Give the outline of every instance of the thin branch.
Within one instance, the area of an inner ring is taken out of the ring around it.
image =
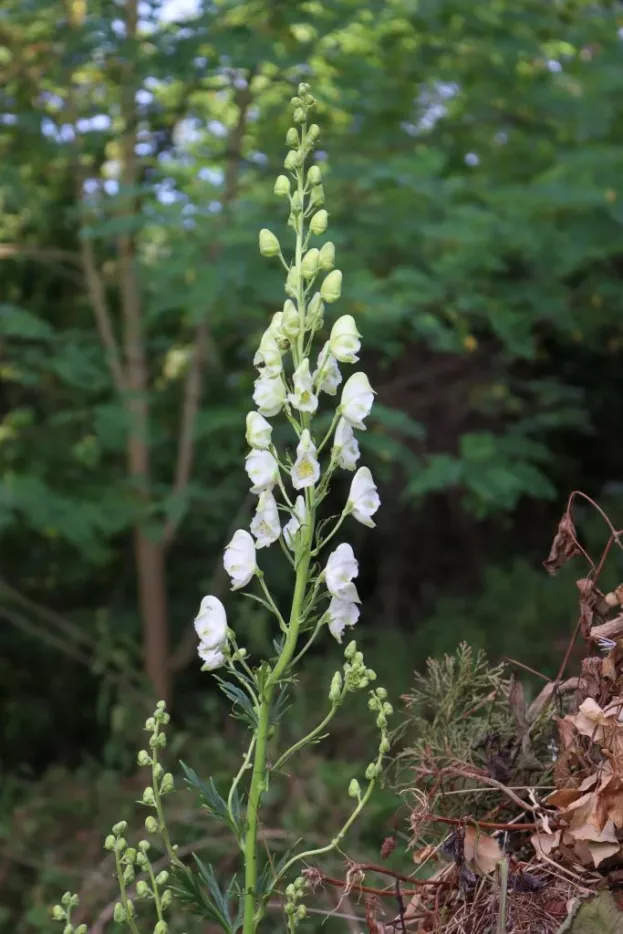
[[[92,242],[84,236],[80,236],[80,243],[83,271],[95,318],[100,339],[106,353],[108,362],[115,387],[121,396],[125,389],[125,377],[119,349],[112,323],[112,319],[106,298],[103,282],[95,261]]]

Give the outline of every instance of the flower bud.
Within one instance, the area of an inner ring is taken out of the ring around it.
[[[329,343],[331,352],[336,359],[340,362],[349,363],[355,363],[360,359],[357,355],[361,345],[360,336],[354,318],[350,315],[342,315],[334,324],[331,331]]]
[[[310,202],[313,207],[323,207],[325,200],[324,190],[322,185],[317,185],[312,188],[310,198]]]
[[[384,712],[380,712],[376,719],[376,726],[380,729],[384,729],[387,725],[387,718]]]
[[[301,273],[304,278],[309,279],[313,278],[319,270],[319,250],[315,248],[311,248],[306,254],[301,263]]]
[[[52,915],[53,919],[58,921],[62,921],[66,919],[66,913],[64,909],[59,905],[55,905],[52,910]]]
[[[104,845],[104,848],[110,851],[114,850],[116,841],[114,836],[111,834],[106,837]]]
[[[164,920],[160,920],[154,927],[154,934],[167,934],[168,930],[168,924]]]
[[[121,821],[113,825],[112,829],[114,834],[118,836],[122,834],[126,831],[128,826],[127,821]]]
[[[334,675],[330,687],[329,698],[331,702],[335,704],[339,701],[342,689],[342,676],[338,670]]]
[[[144,791],[142,797],[142,803],[148,806],[155,806],[155,798],[153,789],[151,786],[147,786]]]
[[[379,746],[379,750],[382,755],[388,752],[390,748],[390,743],[387,737],[383,736]]]
[[[302,904],[297,907],[296,916],[297,920],[301,920],[305,918],[307,913],[306,905]]]
[[[166,889],[161,896],[161,908],[165,909],[171,905],[172,899],[172,892],[170,889]]]
[[[389,716],[393,713],[393,709],[392,705],[388,702],[387,702],[383,704],[383,710],[386,715]]]
[[[377,687],[375,693],[376,695],[379,699],[384,700],[387,698],[387,690],[383,687]]]
[[[296,128],[292,127],[287,131],[285,142],[287,146],[293,149],[298,148],[300,141],[298,132]]]
[[[136,861],[137,853],[136,848],[128,847],[125,853],[125,859],[127,863],[133,863]]]
[[[300,329],[300,316],[296,307],[291,299],[287,299],[284,305],[283,316],[283,332],[286,337],[291,340],[296,338]]]
[[[67,924],[66,924],[63,930],[63,934],[74,934],[74,929],[73,924],[69,923]]]
[[[125,867],[123,874],[123,880],[126,885],[129,885],[134,879],[135,874],[133,866],[129,865]]]
[[[320,291],[322,299],[328,303],[332,303],[338,300],[341,296],[342,280],[342,274],[340,270],[336,269],[329,272],[322,284]]]
[[[298,166],[300,162],[300,158],[299,154],[298,149],[291,149],[287,154],[284,161],[284,168],[289,171],[294,171]]]
[[[170,793],[174,788],[174,781],[172,773],[166,773],[163,778],[161,784],[160,788],[160,792],[162,795]]]
[[[330,271],[334,268],[335,262],[335,246],[331,241],[327,241],[320,249],[320,268],[325,271]]]
[[[82,924],[75,928],[74,933],[75,934],[87,934],[87,930],[88,930],[87,924],[82,923],[84,924]]]
[[[123,906],[120,902],[116,902],[114,909],[113,918],[116,923],[124,923],[126,920],[126,912]]]
[[[147,853],[152,845],[146,840],[141,840],[138,845],[138,849],[143,853]]]
[[[300,82],[298,86],[298,90],[297,92],[300,97],[305,97],[309,92],[311,87],[308,83],[304,82]]]
[[[319,166],[314,164],[309,169],[307,175],[307,183],[312,186],[321,184],[322,180],[321,170],[320,170]]]
[[[369,681],[375,681],[377,676],[375,671],[371,669],[367,669],[366,672],[366,676]]]
[[[374,779],[378,773],[377,766],[375,762],[370,762],[366,769],[365,776],[368,781],[370,781]]]
[[[293,119],[295,123],[301,124],[305,122],[306,118],[305,110],[301,107],[296,107],[293,114]]]
[[[141,898],[148,897],[150,893],[149,886],[145,880],[139,880],[136,885],[136,893],[137,897]]]
[[[261,255],[269,258],[280,254],[280,247],[278,239],[271,231],[266,228],[260,229],[259,238],[259,247]]]
[[[285,290],[287,295],[293,298],[297,298],[300,279],[298,271],[294,266],[288,272],[286,279]]]
[[[156,877],[156,883],[159,885],[165,885],[169,878],[169,874],[166,870],[162,870]]]
[[[353,798],[360,798],[361,794],[361,789],[358,780],[354,777],[349,784],[348,795]]]
[[[145,725],[145,730],[148,731],[152,731],[155,729],[156,723],[155,718],[151,717],[146,720]]]
[[[258,412],[252,411],[247,414],[246,419],[246,440],[250,447],[254,449],[263,450],[268,449],[271,443],[272,427],[268,421]]]
[[[320,127],[316,124],[311,124],[307,132],[308,138],[312,141],[317,140],[320,134]]]
[[[310,230],[315,235],[321,235],[326,232],[328,225],[328,215],[326,210],[321,209],[313,215],[310,221]]]
[[[118,837],[115,842],[115,852],[119,853],[123,853],[127,846],[127,840],[123,837]]]
[[[288,884],[285,890],[286,897],[292,901],[295,897],[295,889],[294,885],[292,883]]]
[[[145,828],[148,833],[154,833],[158,832],[159,828],[158,820],[153,816],[150,815],[146,818],[145,823]]]
[[[304,889],[306,884],[305,880],[301,875],[294,880],[294,886],[296,890],[300,891]]]
[[[146,750],[140,750],[137,757],[137,761],[140,766],[146,766],[151,764],[152,762],[151,758]]]
[[[291,187],[290,182],[287,176],[282,174],[277,177],[274,186],[274,194],[279,197],[285,197],[289,196]]]

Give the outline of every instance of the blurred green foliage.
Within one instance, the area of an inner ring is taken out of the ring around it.
[[[379,394],[374,423],[363,438],[385,504],[376,535],[362,537],[362,638],[400,694],[427,653],[449,651],[463,638],[496,658],[507,653],[551,674],[575,616],[574,570],[552,582],[539,569],[568,489],[618,493],[623,458],[621,432],[623,103],[620,62],[623,20],[616,4],[578,0],[458,3],[452,0],[199,2],[189,10],[171,2],[141,2],[138,40],[126,37],[123,20],[129,5],[100,0],[5,0],[0,21],[0,463],[2,814],[27,801],[18,860],[2,817],[6,873],[42,847],[54,882],[58,840],[47,829],[71,813],[76,837],[69,860],[82,859],[80,829],[112,807],[114,774],[131,772],[135,746],[133,724],[146,695],[131,532],[138,527],[159,543],[170,520],[178,531],[165,559],[178,715],[192,729],[199,711],[214,733],[224,729],[223,711],[192,663],[187,631],[201,595],[218,587],[221,550],[245,497],[243,421],[252,388],[251,355],[270,316],[281,304],[279,272],[261,260],[255,244],[259,227],[276,225],[271,185],[281,166],[285,105],[300,78],[311,79],[318,101],[328,209],[345,285],[336,313],[355,315],[365,339],[366,367]],[[143,498],[128,473],[127,442],[134,429],[113,378],[96,318],[87,244],[118,343],[124,342],[123,242],[131,243],[142,308],[149,405],[150,496]],[[309,760],[315,800],[301,800],[292,820],[304,832],[340,799],[345,752],[339,741],[327,759]],[[200,407],[193,424],[194,464],[181,490],[174,483],[186,381],[197,352],[197,327],[205,333]],[[40,931],[49,877],[21,867],[4,916],[14,932]],[[104,761],[106,771],[82,820],[73,808],[73,780],[48,768],[87,770],[89,783]],[[251,649],[260,650],[272,638],[264,615],[246,606],[232,622]],[[136,179],[130,186],[120,179],[129,86],[135,134]],[[205,747],[213,772],[230,765],[227,742]],[[298,698],[302,719],[313,721],[313,688]],[[340,739],[362,743],[347,723]],[[377,825],[362,846],[376,846]],[[27,901],[32,915],[15,921]],[[278,593],[280,570],[269,567]]]

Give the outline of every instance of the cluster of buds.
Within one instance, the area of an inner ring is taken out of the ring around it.
[[[165,772],[158,759],[158,750],[166,747],[166,735],[161,728],[169,723],[170,717],[166,710],[166,705],[164,701],[159,701],[153,715],[146,720],[144,730],[150,733],[149,742],[150,751],[140,750],[137,757],[137,761],[140,766],[151,766],[152,776],[152,783],[145,788],[140,802],[147,807],[155,809],[158,816],[149,815],[145,821],[145,829],[151,833],[156,833],[162,830],[160,819],[160,798],[174,790],[174,779],[172,773]]]
[[[300,876],[286,887],[285,893],[286,899],[284,908],[286,916],[290,919],[290,930],[306,917],[307,913],[306,906],[300,902],[305,893],[306,885],[306,880]]]
[[[246,416],[246,441],[250,447],[244,463],[257,504],[249,529],[237,529],[224,552],[224,566],[234,590],[246,587],[256,577],[273,609],[258,563],[258,551],[279,542],[289,556],[295,569],[323,548],[348,516],[370,527],[381,502],[369,468],[356,466],[360,456],[356,432],[365,430],[375,394],[364,371],[355,372],[345,381],[328,432],[322,437],[314,428],[314,419],[323,406],[323,398],[336,396],[343,379],[340,366],[357,364],[362,339],[353,316],[341,315],[334,322],[317,355],[312,355],[313,336],[324,329],[325,307],[341,298],[343,273],[335,267],[335,245],[330,241],[317,244],[313,241],[326,233],[329,223],[320,167],[313,163],[306,172],[305,163],[321,133],[316,124],[307,122],[316,103],[307,84],[301,84],[293,101],[293,126],[287,131],[284,171],[275,182],[274,193],[289,202],[288,225],[295,233],[294,253],[288,262],[276,235],[267,228],[260,230],[259,247],[262,256],[279,258],[286,271],[285,301],[262,336],[253,362],[258,371],[253,396],[256,408]],[[345,629],[358,623],[360,601],[354,581],[358,574],[358,564],[350,545],[343,543],[332,552],[319,576],[328,593],[314,594],[317,600],[329,598],[328,610],[316,616],[340,642]],[[203,668],[209,671],[234,661],[231,649],[233,637],[222,602],[212,595],[203,599],[195,622]],[[327,493],[332,475],[338,470],[355,471],[346,503],[332,531],[322,539],[316,529],[316,509]],[[294,433],[294,454],[278,452],[273,441],[271,419],[283,412]]]
[[[79,905],[79,895],[66,892],[61,899],[61,903],[54,906],[52,910],[52,916],[54,920],[64,923],[63,934],[86,934],[88,925],[84,924],[74,926],[71,921],[71,911]]]

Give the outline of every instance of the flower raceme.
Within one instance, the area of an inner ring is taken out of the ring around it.
[[[359,363],[362,337],[355,319],[350,313],[337,316],[325,331],[324,310],[342,296],[343,273],[335,267],[335,244],[321,241],[329,226],[320,166],[314,164],[305,172],[304,161],[312,152],[320,130],[303,122],[289,129],[284,171],[275,181],[274,194],[289,207],[288,224],[297,239],[288,262],[288,251],[266,227],[259,234],[259,252],[286,265],[285,300],[282,309],[275,312],[260,339],[252,362],[258,370],[253,393],[255,408],[247,414],[245,436],[249,449],[244,462],[253,494],[258,497],[249,531],[238,529],[225,550],[224,565],[234,590],[248,586],[256,575],[264,594],[260,601],[278,616],[278,612],[257,565],[257,552],[281,542],[296,571],[302,563],[309,568],[310,560],[337,531],[347,516],[370,527],[381,500],[369,468],[356,466],[361,458],[356,432],[365,430],[375,396],[365,371],[355,372],[345,380],[328,435],[315,429],[315,419],[343,382],[341,367]],[[315,587],[308,579],[304,588],[306,626],[324,624],[339,642],[346,627],[354,627],[359,617],[359,598],[354,581],[359,569],[352,547],[343,542],[333,550]],[[336,469],[355,471],[345,507],[331,532],[325,535],[326,522],[316,529],[317,511]],[[205,664],[227,663],[223,641],[207,642],[198,627],[202,657],[211,652]],[[272,419],[282,413],[292,433],[281,452],[274,446]],[[219,602],[205,605],[226,630],[225,610]],[[328,609],[321,606],[323,582],[328,592]],[[207,610],[202,609],[197,620],[204,620]],[[316,337],[321,338],[318,351],[313,346]]]

